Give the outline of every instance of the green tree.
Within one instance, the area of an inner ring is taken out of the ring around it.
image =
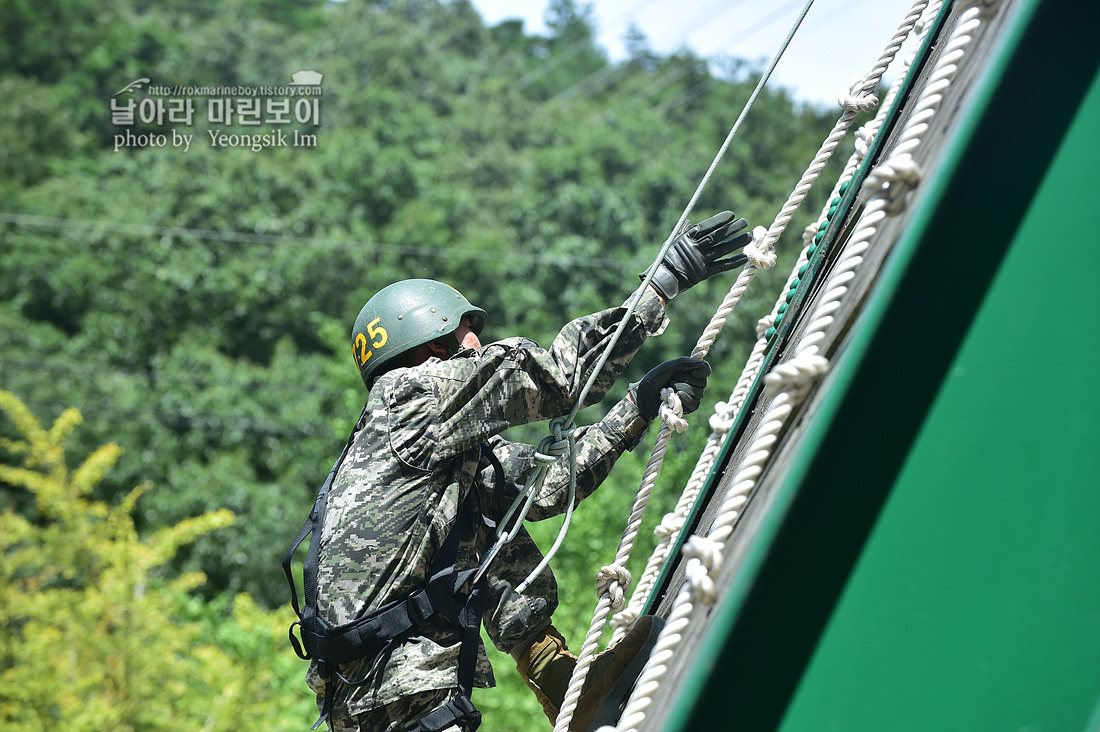
[[[468,3],[431,1],[152,3],[113,0],[98,14],[94,3],[74,2],[55,9],[10,3],[0,14],[13,61],[0,82],[13,101],[0,115],[0,187],[6,192],[0,227],[0,366],[4,383],[42,417],[76,405],[86,417],[72,450],[89,452],[110,439],[126,449],[115,467],[91,490],[94,499],[114,504],[146,478],[160,487],[138,500],[133,519],[142,537],[204,511],[228,507],[238,520],[181,548],[168,571],[204,571],[203,595],[246,591],[267,608],[286,602],[278,561],[365,398],[349,359],[346,330],[363,302],[380,287],[406,276],[434,277],[453,283],[490,312],[485,341],[520,334],[546,344],[569,318],[623,301],[670,230],[757,78],[747,65],[718,69],[692,54],[650,55],[636,36],[636,63],[609,64],[595,45],[590,13],[580,2],[555,2],[549,37],[529,35],[513,22],[486,30]],[[309,67],[325,74],[319,145],[308,149],[212,149],[199,97],[192,149],[113,149],[109,96],[137,77],[161,84],[273,84]],[[768,224],[830,125],[829,115],[797,105],[781,91],[765,91],[700,202],[695,219],[731,207],[755,224]],[[801,215],[780,242],[780,266],[759,276],[712,352],[715,393],[736,377],[759,316],[770,307],[809,216]],[[646,346],[622,382],[635,379],[654,362],[689,351],[733,277],[703,283],[671,305],[672,328]],[[820,210],[822,191],[814,191],[803,211]]]
[[[76,410],[65,410],[47,430],[12,393],[0,390],[0,407],[21,437],[0,441],[6,460],[0,467],[0,479],[19,495],[0,515],[0,628],[0,719],[8,730],[66,729],[71,730],[250,730],[291,729],[309,710],[301,697],[284,694],[297,666],[275,653],[277,638],[282,640],[286,619],[260,609],[244,594],[220,609],[215,622],[195,621],[194,599],[186,594],[204,581],[200,573],[166,576],[163,569],[178,549],[200,536],[233,523],[232,513],[223,509],[186,519],[139,540],[130,514],[147,485],[135,489],[115,507],[89,498],[94,486],[117,460],[121,450],[114,444],[102,445],[71,471],[65,464],[65,442],[82,419]]]

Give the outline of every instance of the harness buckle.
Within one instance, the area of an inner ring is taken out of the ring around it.
[[[480,712],[474,705],[470,699],[465,694],[458,694],[453,700],[454,705],[468,718],[472,718],[475,714],[480,717]]]
[[[424,622],[434,615],[435,611],[428,593],[421,589],[417,589],[407,598],[407,610],[409,617],[414,623],[418,625]]]

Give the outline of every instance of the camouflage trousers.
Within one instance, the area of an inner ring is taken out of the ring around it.
[[[334,720],[329,720],[329,732],[402,732],[415,726],[417,721],[448,702],[456,692],[449,689],[438,689],[403,697],[394,702],[351,717],[340,715]],[[457,726],[451,726],[443,732],[466,732]]]
[[[401,669],[398,673],[355,687],[320,677],[315,663],[310,666],[306,681],[317,694],[318,709],[322,709],[327,683],[335,683],[332,731],[337,732],[404,730],[403,724],[415,721],[451,698],[457,679],[459,646],[439,647],[417,636],[396,650],[386,664]],[[486,574],[486,607],[482,618],[485,631],[497,648],[515,658],[550,625],[558,602],[556,580],[548,566],[521,595],[514,590],[544,557],[525,529],[521,528],[514,540],[503,547]],[[496,685],[483,649],[480,654],[473,687],[482,688]],[[345,678],[361,678],[377,661],[373,655],[343,666]],[[414,717],[409,705],[413,704],[423,712]],[[434,650],[435,655],[423,655],[420,646]],[[437,700],[426,707],[425,700]]]

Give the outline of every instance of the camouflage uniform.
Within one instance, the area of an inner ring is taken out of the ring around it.
[[[406,728],[411,720],[417,720],[427,715],[448,702],[454,691],[447,689],[436,689],[409,696],[352,717],[338,715],[329,721],[330,732],[397,732]],[[447,727],[443,732],[463,732],[456,726]]]
[[[578,319],[563,328],[548,351],[523,338],[506,339],[444,361],[433,358],[417,367],[396,369],[380,376],[373,386],[350,449],[329,494],[320,550],[318,611],[329,624],[340,625],[410,593],[425,581],[428,567],[455,523],[460,502],[473,490],[472,524],[462,527],[458,566],[475,567],[495,538],[495,529],[534,464],[535,447],[506,441],[498,434],[512,426],[567,415],[626,310],[621,306]],[[337,682],[332,716],[364,715],[384,721],[383,707],[424,692],[456,688],[460,633],[445,624],[430,622],[420,627],[420,635],[342,668],[345,679],[368,679],[359,687]],[[556,582],[548,568],[521,596],[512,591],[543,558],[525,529],[489,565],[483,622],[490,639],[503,652],[518,654],[549,624],[557,603]],[[647,425],[632,402],[625,399],[616,404],[600,423],[577,429],[577,501],[587,496],[605,479],[618,456],[638,442]],[[666,318],[658,297],[647,291],[587,398],[586,406],[600,401],[647,336],[656,333]],[[561,461],[551,468],[527,518],[541,520],[564,512],[569,480],[568,466]],[[474,684],[482,688],[496,685],[482,644]],[[494,470],[481,455],[480,446],[487,442],[504,467],[504,486],[496,485]],[[324,683],[314,663],[307,678],[321,703]]]

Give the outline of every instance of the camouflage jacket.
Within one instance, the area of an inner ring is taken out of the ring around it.
[[[564,327],[548,350],[519,337],[462,352],[448,360],[430,359],[419,367],[394,369],[377,379],[329,495],[320,548],[318,613],[330,624],[340,625],[408,594],[424,582],[429,565],[457,520],[459,504],[474,489],[476,520],[463,527],[458,565],[472,568],[495,539],[495,523],[501,519],[534,463],[535,448],[505,440],[498,435],[509,427],[568,414],[626,310],[622,306],[579,318]],[[456,687],[459,646],[457,630],[430,622],[420,628],[421,635],[342,668],[345,679],[368,679],[363,685],[336,684],[335,713],[358,714],[420,691]],[[508,653],[535,620],[546,624],[557,600],[552,576],[540,577],[522,597],[513,595],[507,565],[514,560],[533,567],[539,557],[516,557],[517,552],[538,552],[524,531],[491,565],[485,626],[495,645]],[[578,501],[591,493],[607,475],[616,459],[639,440],[647,425],[632,402],[624,398],[599,423],[577,430]],[[646,293],[586,399],[586,406],[600,401],[647,336],[656,333],[665,321],[663,308],[654,294]],[[569,468],[560,460],[549,472],[527,519],[540,520],[565,511]],[[504,486],[495,485],[492,468],[483,461],[480,446],[487,442],[505,469]],[[481,646],[474,686],[494,686],[491,668]],[[325,682],[312,665],[308,678],[311,688],[323,695]]]

